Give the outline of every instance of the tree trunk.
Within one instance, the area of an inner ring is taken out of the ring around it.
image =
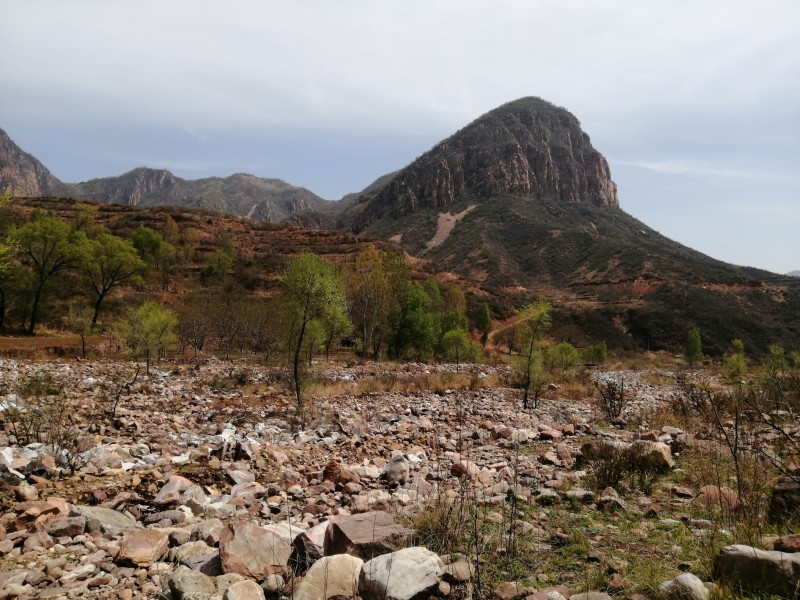
[[[300,359],[302,351],[302,346],[306,325],[305,319],[303,319],[298,337],[297,343],[294,354],[293,367],[293,374],[295,387],[296,403],[298,413],[300,414],[302,420],[302,402],[300,378]]]
[[[27,331],[28,335],[34,335],[35,326],[37,321],[38,310],[40,299],[43,289],[43,284],[37,285],[31,310],[31,316]]]
[[[100,308],[106,292],[102,292],[98,297],[94,305],[94,310],[92,319],[91,324],[92,329],[96,328],[96,324],[99,313]]]

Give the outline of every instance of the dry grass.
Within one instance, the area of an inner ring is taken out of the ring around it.
[[[320,382],[312,385],[307,393],[310,398],[328,398],[348,395],[353,396],[380,393],[443,393],[447,390],[486,389],[502,385],[498,377],[491,376],[483,378],[467,373],[432,372],[415,374],[399,373],[391,373],[361,378],[355,381]]]

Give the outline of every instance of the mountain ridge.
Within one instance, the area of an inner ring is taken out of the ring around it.
[[[15,144],[4,130],[0,129],[0,189],[11,189],[15,195],[30,197],[58,196],[135,206],[182,206],[212,210],[237,216],[245,216],[268,221],[281,221],[299,212],[316,212],[327,214],[335,210],[331,202],[323,199],[305,188],[294,186],[278,178],[263,178],[245,173],[237,173],[224,177],[211,177],[195,179],[184,179],[165,169],[138,167],[116,176],[100,177],[77,183],[65,183],[56,178],[42,163]]]

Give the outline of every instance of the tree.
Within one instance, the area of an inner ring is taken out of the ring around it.
[[[548,330],[551,324],[551,305],[545,301],[539,301],[526,307],[519,313],[520,319],[519,331],[521,354],[516,367],[518,385],[523,391],[523,409],[527,409],[531,391],[536,391],[537,362],[541,360],[540,344],[542,335]]]
[[[433,289],[430,285],[424,286],[414,282],[409,282],[400,293],[400,313],[392,343],[392,354],[397,357],[414,356],[418,360],[428,359],[433,353],[440,339],[441,323],[438,306],[432,306],[436,301],[436,296],[430,297]]]
[[[738,382],[744,376],[747,366],[744,351],[744,342],[740,339],[735,339],[730,343],[733,349],[732,353],[725,354],[723,357],[723,370],[726,377],[733,382]]]
[[[378,359],[383,344],[390,338],[393,322],[399,317],[399,296],[395,291],[406,287],[408,276],[408,269],[397,254],[380,250],[370,243],[357,256],[353,264],[346,272],[347,289],[350,312],[356,335],[359,339],[360,354],[365,357],[371,354],[373,359]]]
[[[476,327],[481,334],[480,341],[484,349],[488,341],[488,337],[493,328],[493,324],[489,308],[487,303],[483,302],[480,306],[476,318]]]
[[[173,311],[156,302],[147,301],[136,309],[131,309],[117,325],[117,336],[131,351],[134,358],[145,357],[146,363],[146,373],[149,374],[151,358],[160,356],[167,347],[176,341],[175,330],[177,323],[177,317]]]
[[[346,311],[346,300],[343,282],[340,276],[332,266],[315,255],[306,253],[294,258],[287,264],[283,279],[283,293],[288,313],[292,321],[290,344],[292,351],[292,377],[298,414],[304,420],[302,385],[301,357],[310,323],[330,318],[338,313],[344,315]]]
[[[692,366],[701,360],[703,355],[702,348],[702,343],[700,333],[696,328],[690,328],[687,332],[684,355],[687,363]]]
[[[84,360],[87,357],[86,346],[86,337],[90,335],[94,332],[93,309],[87,306],[70,305],[67,319],[69,328],[80,336],[81,342],[81,355]]]
[[[605,341],[599,343],[585,348],[583,352],[583,360],[587,363],[596,365],[605,363],[607,359],[608,355],[607,345]]]
[[[177,263],[177,254],[174,247],[166,241],[160,233],[146,226],[139,226],[133,233],[131,240],[140,257],[148,267],[158,269],[161,289],[166,291],[169,286],[169,281],[172,271]]]
[[[461,364],[471,353],[472,348],[469,339],[468,333],[463,329],[451,329],[444,334],[442,340],[443,353],[446,359],[456,361],[457,372]]]
[[[544,355],[543,350],[536,348],[529,360],[525,355],[518,357],[516,369],[517,385],[523,389],[523,408],[527,409],[529,405],[534,409],[538,408],[540,399],[551,380],[549,375],[544,367]]]
[[[560,369],[562,376],[569,369],[577,364],[580,358],[580,354],[576,348],[567,342],[562,342],[548,350],[547,355],[549,366],[549,370],[556,369]]]
[[[83,232],[70,230],[69,226],[60,219],[46,215],[40,211],[34,211],[30,222],[17,229],[13,228],[10,234],[22,260],[33,274],[33,296],[27,333],[33,335],[38,319],[40,304],[48,284],[54,275],[62,271],[79,267],[86,251],[86,238]]]
[[[145,264],[137,255],[135,248],[131,243],[110,234],[102,233],[87,241],[89,250],[84,253],[80,268],[86,275],[95,298],[91,326],[95,328],[102,303],[110,291],[116,287],[127,284],[141,283],[141,274],[145,268]]]

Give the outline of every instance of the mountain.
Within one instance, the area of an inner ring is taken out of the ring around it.
[[[800,346],[800,287],[795,280],[763,271],[735,266],[711,258],[671,240],[621,210],[606,160],[593,146],[574,115],[539,98],[524,98],[501,106],[480,117],[371,190],[367,190],[339,216],[338,227],[353,233],[399,242],[410,254],[431,260],[436,266],[506,295],[520,293],[520,302],[534,294],[552,297],[565,313],[560,316],[577,342],[587,334],[634,341],[654,349],[680,346],[687,328],[699,327],[709,351],[723,352],[731,338],[740,337],[752,348],[764,349],[772,340]]]
[[[165,170],[145,168],[138,168],[119,176],[100,178],[76,184],[63,183],[54,176],[35,158],[18,147],[4,131],[0,129],[0,190],[11,189],[16,196],[27,197],[59,196],[136,206],[180,206],[205,209],[237,216],[245,216],[268,221],[281,221],[298,212],[316,212],[323,215],[331,213],[336,206],[304,188],[293,186],[279,179],[266,179],[246,174],[236,174],[223,178],[215,177],[193,180],[182,179]]]
[[[179,206],[204,209],[227,214],[269,221],[280,221],[295,213],[305,211],[330,211],[328,202],[304,188],[293,186],[279,179],[266,179],[247,174],[236,174],[223,178],[215,177],[192,180],[183,179],[166,170],[138,168],[119,176],[96,179],[86,182],[70,185],[68,195],[75,198],[90,199],[111,203],[141,206]]]
[[[13,195],[34,197],[65,194],[66,186],[50,173],[50,171],[35,158],[18,147],[11,139],[4,130],[0,129],[0,191],[9,190]]]
[[[791,271],[786,274],[787,276],[800,277],[800,270],[795,270]]]

